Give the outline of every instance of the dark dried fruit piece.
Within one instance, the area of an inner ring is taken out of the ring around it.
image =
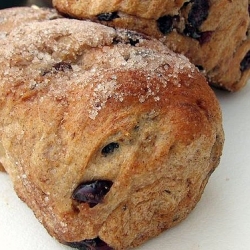
[[[44,76],[50,73],[57,73],[55,72],[60,71],[64,72],[68,70],[70,71],[73,70],[73,69],[70,63],[64,62],[59,62],[52,66],[52,70],[51,68],[49,69],[41,70],[41,76]]]
[[[207,19],[208,15],[209,8],[209,4],[208,0],[194,0],[190,11],[188,17],[187,23],[185,26],[184,33],[185,35],[195,39],[198,39],[201,44],[205,42],[211,37],[211,33],[203,34],[202,33],[199,29],[199,28],[203,22]]]
[[[209,3],[208,0],[194,0],[192,7],[188,16],[188,23],[192,26],[197,28],[205,21],[208,16],[209,7]]]
[[[76,248],[80,250],[113,250],[113,248],[109,246],[103,241],[98,237],[94,239],[89,239],[78,242],[69,242],[65,244],[69,246],[75,248]]]
[[[158,29],[162,32],[161,33],[165,35],[169,33],[173,30],[174,16],[166,15],[167,16],[163,16],[158,19],[157,22]]]
[[[211,37],[212,37],[213,31],[207,31],[200,33],[200,37],[198,39],[200,44],[202,45],[210,41]]]
[[[194,27],[189,24],[186,24],[184,31],[183,31],[186,36],[196,39],[199,39],[201,37],[201,33],[198,28]]]
[[[100,21],[111,21],[116,18],[119,18],[119,14],[118,16],[117,12],[110,12],[106,13],[102,13],[98,15],[97,14],[97,19]]]
[[[118,149],[119,148],[119,144],[114,142],[112,142],[110,143],[103,148],[101,152],[104,156],[108,156],[106,155],[113,153],[115,149]]]
[[[129,44],[133,46],[134,46],[138,43],[139,43],[141,39],[148,39],[148,37],[140,33],[140,34],[136,32],[129,30],[124,30],[123,32],[119,32],[117,36],[113,39],[113,43],[116,44],[121,43],[125,44]]]
[[[91,208],[93,207],[102,201],[104,197],[109,191],[113,183],[112,181],[102,180],[95,180],[97,181],[88,182],[80,184],[74,191],[72,195],[72,198],[77,201],[83,203],[88,203]]]
[[[250,68],[250,51],[248,51],[248,52],[241,62],[240,65],[240,69],[242,72]]]
[[[73,70],[71,64],[66,62],[58,62],[60,63],[56,63],[53,67],[55,70],[65,72],[67,70]]]
[[[124,43],[129,44],[133,46],[134,46],[138,43],[139,43],[140,40],[138,39],[142,39],[141,38],[140,34],[134,33],[136,32],[128,31],[126,33],[126,42]]]
[[[201,65],[194,65],[201,71],[205,70],[203,69],[205,68]]]
[[[133,46],[135,46],[138,42],[139,44],[139,39],[137,39],[129,38],[129,44]]]

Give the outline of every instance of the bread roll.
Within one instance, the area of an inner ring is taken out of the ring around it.
[[[126,249],[137,246],[183,220],[191,211],[199,201],[210,175],[218,165],[224,141],[221,112],[218,102],[202,74],[182,55],[175,54],[158,41],[130,31],[110,28],[96,23],[63,18],[26,23],[14,29],[0,41],[0,131],[1,152],[0,160],[13,182],[16,193],[34,212],[36,216],[52,236],[62,243],[80,249]]]
[[[150,35],[159,39],[171,49],[176,52],[186,55],[190,60],[194,64],[200,68],[201,72],[205,74],[210,84],[232,91],[236,91],[244,87],[250,76],[250,65],[249,61],[250,55],[249,20],[249,0],[235,0],[231,1],[225,0],[181,0],[175,1],[149,0],[145,1],[135,0],[112,1],[100,0],[87,1],[85,0],[53,0],[54,7],[61,12],[79,19],[89,19],[110,26],[130,29]]]

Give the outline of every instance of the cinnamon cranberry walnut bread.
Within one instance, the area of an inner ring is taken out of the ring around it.
[[[127,249],[139,245],[183,220],[191,211],[199,200],[210,176],[219,163],[224,139],[220,108],[213,92],[208,85],[203,75],[182,55],[175,54],[158,41],[131,31],[115,29],[88,21],[61,18],[53,20],[35,21],[21,25],[10,32],[0,42],[0,133],[1,151],[0,160],[13,182],[18,196],[25,201],[51,235],[63,243],[79,249]]]
[[[87,1],[85,0],[53,0],[54,7],[62,13],[81,19],[90,19],[104,24],[109,26],[132,29],[155,37],[162,40],[168,47],[176,52],[185,54],[206,76],[211,84],[233,91],[241,89],[246,83],[250,75],[250,63],[249,12],[248,13],[249,0],[178,0],[180,1],[168,0],[164,1],[158,0],[149,0],[145,1],[135,0],[112,1],[100,0]]]

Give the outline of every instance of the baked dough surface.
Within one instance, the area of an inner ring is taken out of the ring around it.
[[[91,22],[62,18],[51,20],[43,20],[27,22],[13,29],[0,39],[0,160],[13,182],[17,194],[32,210],[51,235],[63,243],[78,242],[83,240],[100,238],[113,249],[126,249],[139,245],[178,223],[186,217],[199,201],[209,177],[217,166],[222,152],[224,138],[220,108],[213,92],[200,72],[184,56],[173,53],[160,42],[140,34],[130,31],[115,29]],[[88,203],[72,200],[72,195],[80,184],[98,180],[112,181],[112,187],[98,204],[91,207]],[[26,9],[19,8],[14,11],[25,13]],[[111,150],[107,150],[107,145],[117,145]]]
[[[130,0],[116,1],[96,0],[92,1],[80,0],[53,0],[54,7],[61,12],[79,19],[89,19],[110,26],[131,29],[158,38],[172,50],[178,53],[181,53],[188,57],[192,63],[199,67],[206,76],[210,84],[232,91],[236,91],[244,87],[250,76],[250,65],[249,61],[250,53],[249,22],[249,0],[202,0],[198,1],[184,0],[171,0],[165,1],[159,0],[135,1]]]

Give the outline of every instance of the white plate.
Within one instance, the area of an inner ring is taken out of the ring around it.
[[[197,206],[187,219],[177,226],[163,233],[137,249],[138,250],[250,250],[250,135],[250,82],[244,89],[236,93],[232,93],[216,90],[216,94],[218,97],[223,111],[224,127],[226,139],[223,154],[220,165],[211,177],[201,200]],[[17,197],[13,190],[11,182],[6,174],[0,173],[0,249],[7,250],[65,250],[70,248],[60,244],[48,235],[46,231],[34,216],[31,210],[21,201]]]

